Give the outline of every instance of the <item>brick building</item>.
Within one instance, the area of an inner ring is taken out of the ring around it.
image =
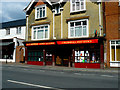
[[[104,32],[106,35],[105,50],[104,48],[105,52],[104,54],[105,58],[104,59],[107,64],[107,67],[120,67],[120,9],[119,2],[117,1],[109,0],[109,2],[105,2],[103,6],[103,10],[104,12],[103,14],[104,18],[103,22],[104,20]]]

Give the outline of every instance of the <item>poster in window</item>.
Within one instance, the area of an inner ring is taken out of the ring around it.
[[[80,51],[79,56],[84,56],[84,51]]]

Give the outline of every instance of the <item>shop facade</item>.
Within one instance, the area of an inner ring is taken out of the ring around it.
[[[27,64],[37,65],[41,65],[41,66],[45,65],[62,66],[72,67],[79,68],[103,68],[103,64],[104,60],[103,61],[104,56],[103,51],[104,53],[103,40],[104,39],[99,38],[97,39],[93,39],[71,40],[54,40],[50,42],[51,41],[39,42],[25,42],[26,48],[27,46],[27,51],[28,55],[26,55],[27,60]]]

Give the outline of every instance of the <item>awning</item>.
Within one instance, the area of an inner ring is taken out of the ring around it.
[[[0,46],[6,46],[14,44],[14,42],[0,42]]]

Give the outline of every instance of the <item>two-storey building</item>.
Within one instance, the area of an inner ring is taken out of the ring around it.
[[[72,0],[68,1],[60,0],[32,0],[28,6],[24,9],[26,13],[26,26],[27,30],[26,31],[26,40],[24,43],[27,48],[27,53],[26,57],[27,61],[28,64],[41,65],[51,65],[66,66],[80,68],[101,68],[103,67],[104,59],[104,46],[103,27],[102,29],[103,25],[102,3],[97,0],[96,2],[89,0]]]
[[[25,39],[26,25],[26,19],[23,19],[19,20],[12,21],[6,22],[4,22],[0,24],[1,25],[0,30],[0,53],[1,57],[0,58],[0,62],[7,62],[5,61],[10,62],[17,62],[24,61],[25,52],[23,51],[25,51],[24,44],[22,43]]]

